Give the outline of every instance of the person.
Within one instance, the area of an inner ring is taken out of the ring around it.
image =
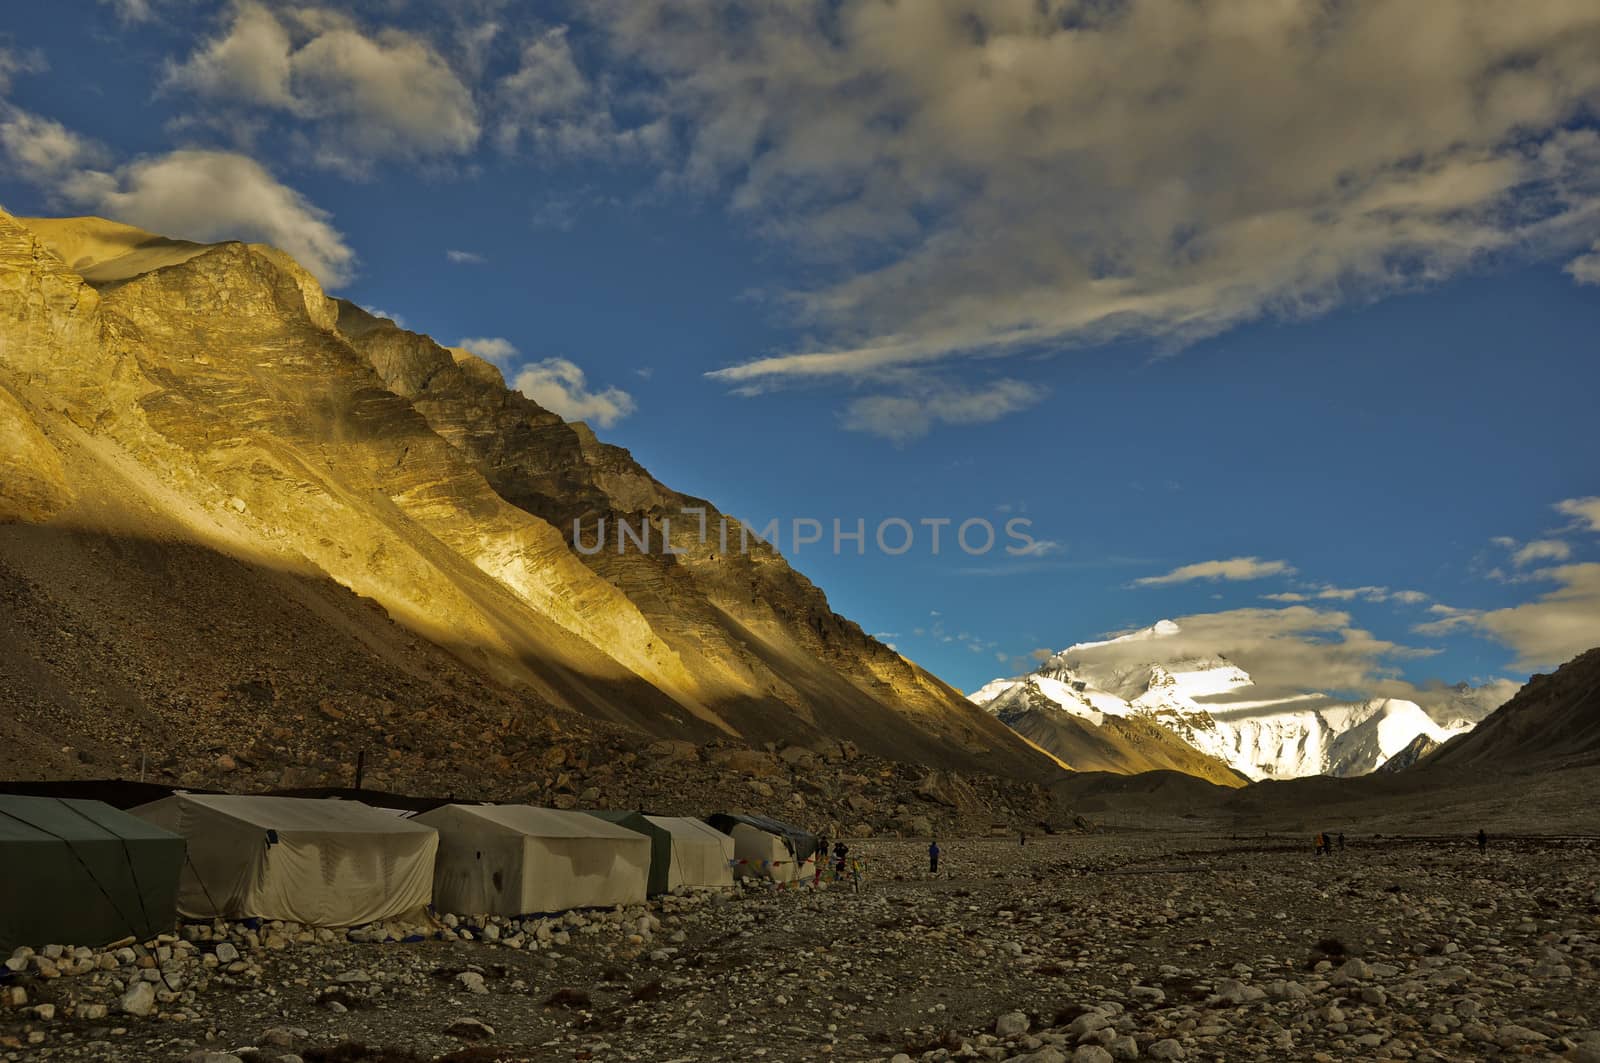
[[[1023,831],[1019,831],[1019,846],[1025,846],[1026,842],[1026,834],[1025,830]]]
[[[835,872],[836,880],[843,880],[846,870],[847,857],[849,849],[842,840],[835,844],[832,852],[835,862]]]
[[[1346,847],[1346,840],[1344,832],[1340,832],[1337,837],[1338,847],[1340,851],[1344,851]]]
[[[824,865],[827,861],[829,839],[825,832],[817,836],[816,848],[812,856],[813,864],[813,885],[819,885]]]
[[[1487,835],[1481,827],[1477,834],[1477,842],[1480,853],[1486,853],[1487,845]]]
[[[928,851],[929,859],[929,870],[931,875],[936,875],[938,871],[938,864],[941,851],[939,847],[936,839],[931,841]]]

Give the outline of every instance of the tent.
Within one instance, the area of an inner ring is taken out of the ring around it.
[[[647,890],[648,896],[656,896],[667,892],[671,889],[670,874],[672,863],[672,836],[669,831],[652,823],[643,815],[637,812],[604,810],[586,810],[586,814],[643,835],[651,840],[651,851]]]
[[[782,822],[761,816],[719,813],[706,818],[710,825],[733,838],[735,849],[735,874],[741,877],[769,878],[779,881],[792,881],[811,867],[806,863],[816,851],[817,843],[814,835]]]
[[[98,946],[130,936],[142,941],[173,930],[179,874],[184,860],[184,839],[100,802],[46,797],[0,796],[0,915],[0,954],[20,946],[53,944]]]
[[[652,840],[645,835],[585,813],[518,805],[474,805],[452,804],[416,816],[410,822],[437,828],[441,842],[434,882],[435,904],[440,910],[467,915],[518,915],[643,902],[646,898],[651,865]]]
[[[724,887],[732,885],[735,844],[732,838],[700,820],[684,817],[645,816],[648,822],[671,835],[671,856],[666,889]]]
[[[373,922],[425,907],[430,901],[438,836],[433,830],[354,802],[266,796],[179,794],[132,810],[134,815],[184,836],[190,856],[179,886],[178,912],[189,919],[260,917],[333,927]]]

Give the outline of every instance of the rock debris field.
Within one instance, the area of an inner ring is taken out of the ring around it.
[[[1483,856],[1468,842],[1351,838],[1348,850],[1317,859],[1308,841],[1176,834],[1105,834],[946,841],[940,877],[926,875],[925,843],[887,839],[851,843],[866,865],[859,892],[843,887],[666,897],[644,908],[487,923],[450,919],[424,928],[399,924],[335,932],[279,924],[191,926],[152,950],[45,946],[12,955],[0,993],[0,1057],[7,1060],[399,1062],[551,1060],[1023,1060],[1038,1063],[1126,1060],[1600,1059],[1600,840],[1497,839]]]

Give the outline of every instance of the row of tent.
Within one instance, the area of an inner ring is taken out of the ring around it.
[[[736,876],[793,881],[816,852],[815,836],[765,817],[719,814],[703,820],[628,812],[577,812],[522,805],[443,804],[426,811],[374,807],[348,800],[179,793],[124,811],[90,800],[0,794],[0,949],[47,943],[98,944],[129,937],[145,940],[171,929],[178,917],[191,920],[262,918],[331,927],[352,926],[433,909],[464,915],[514,916],[635,903],[671,890],[728,887]]]

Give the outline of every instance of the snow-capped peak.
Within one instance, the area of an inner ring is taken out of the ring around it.
[[[1356,775],[1372,771],[1423,735],[1440,743],[1472,725],[1455,715],[1442,722],[1414,702],[1397,699],[1375,699],[1353,703],[1313,691],[1290,693],[1255,691],[1251,675],[1221,653],[1200,651],[1188,640],[1161,645],[1181,633],[1179,624],[1163,619],[1156,624],[1106,640],[1077,643],[1051,656],[1031,675],[993,681],[970,696],[974,702],[1004,716],[1049,705],[1100,725],[1106,716],[1145,716],[1174,732],[1202,752],[1213,755],[1251,778],[1282,778],[1316,774]],[[1147,649],[1130,651],[1130,644],[1147,644]]]

